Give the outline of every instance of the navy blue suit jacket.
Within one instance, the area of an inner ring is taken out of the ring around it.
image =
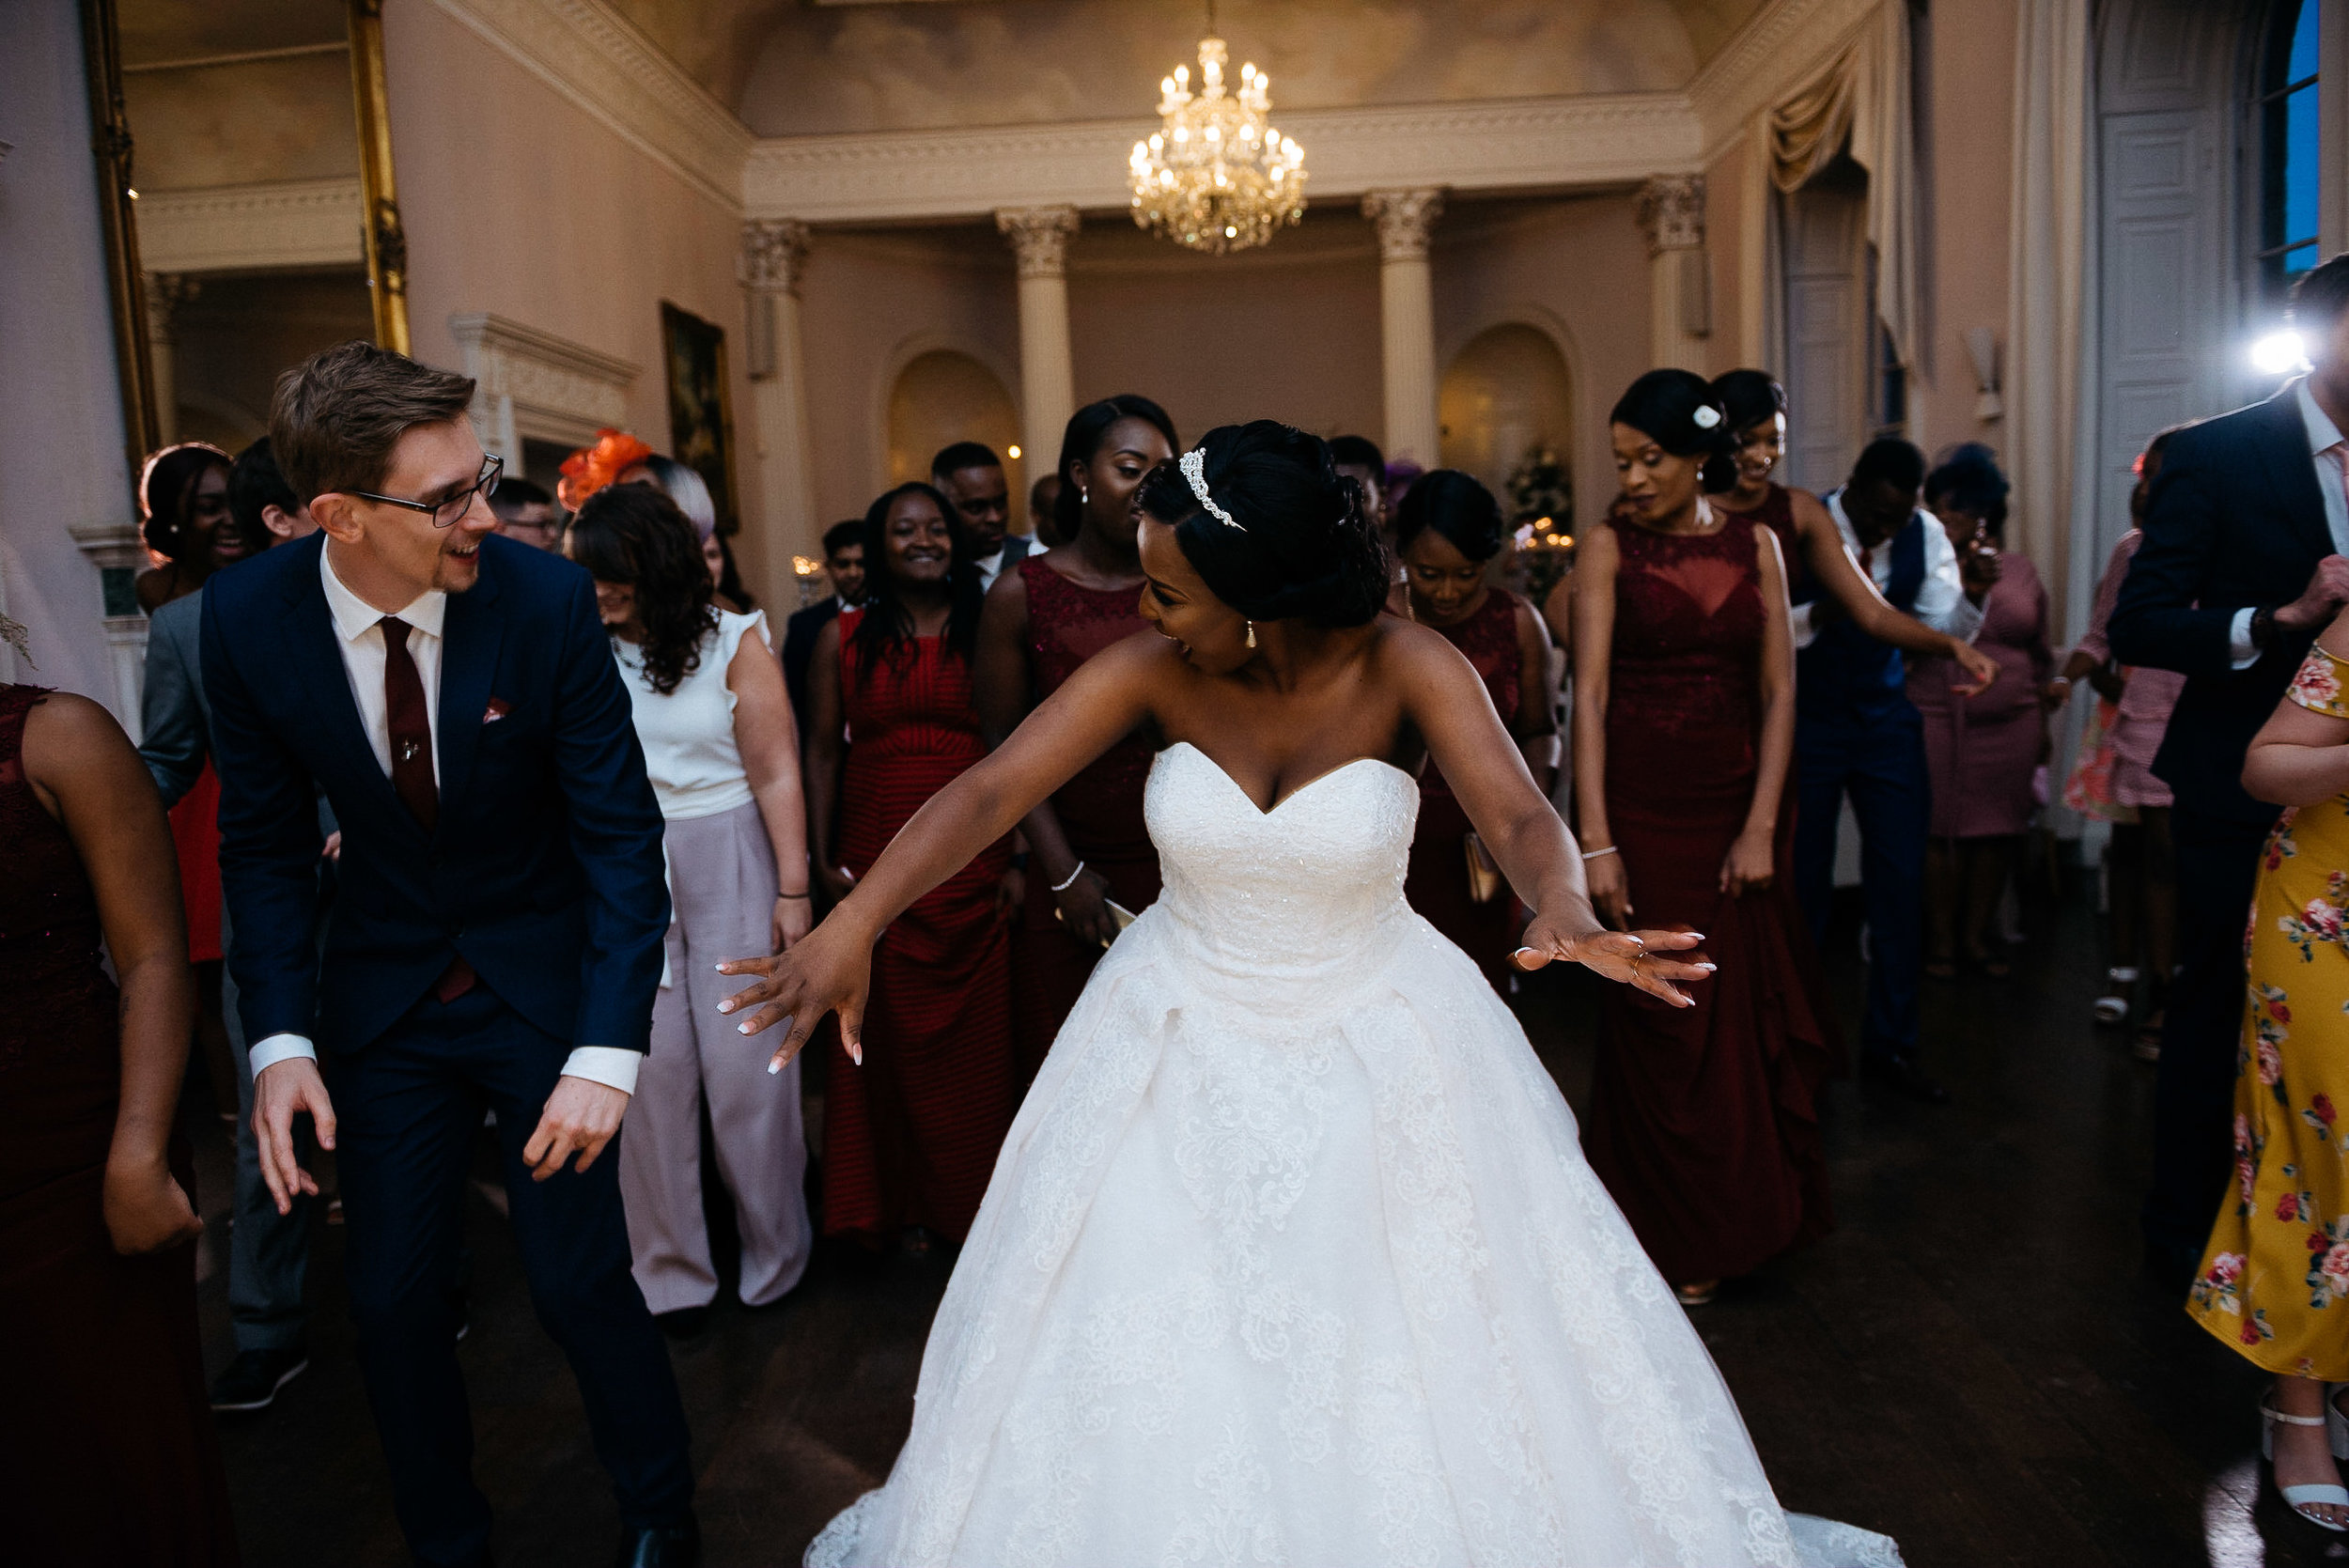
[[[231,958],[249,1039],[289,1031],[343,1052],[362,1048],[402,1017],[459,954],[495,994],[536,1027],[570,1043],[646,1050],[668,916],[660,814],[588,574],[562,559],[493,536],[483,538],[477,585],[447,599],[437,720],[438,825],[429,834],[401,802],[362,728],[319,575],[322,534],[214,576],[203,596],[202,655],[220,784],[221,873],[238,939]],[[339,884],[320,965],[312,938],[320,842],[313,784],[326,792],[343,833]]]
[[[2240,672],[2231,667],[2230,628],[2243,607],[2278,608],[2298,598],[2322,560],[2334,551],[2307,432],[2292,385],[2275,396],[2177,433],[2169,442],[2145,520],[2145,534],[2108,620],[2108,644],[2120,663],[2173,670],[2189,675],[2153,768],[2185,808],[2248,823],[2271,821],[2277,809],[2248,797],[2239,782],[2249,740],[2271,714],[2320,628],[2294,634],[2280,628],[2257,661]]]

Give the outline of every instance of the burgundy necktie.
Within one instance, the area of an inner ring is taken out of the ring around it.
[[[412,628],[397,617],[386,616],[381,622],[385,646],[385,704],[391,753],[391,778],[397,794],[429,835],[437,822],[437,799],[428,713],[421,679],[407,643]]]
[[[432,737],[423,685],[407,643],[412,628],[399,618],[386,616],[380,622],[385,644],[385,710],[391,754],[391,777],[397,795],[429,835],[437,821],[437,787],[434,775]],[[467,961],[459,955],[435,982],[434,994],[443,1005],[471,990],[476,977]]]

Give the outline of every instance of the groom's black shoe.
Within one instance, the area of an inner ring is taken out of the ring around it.
[[[701,1543],[697,1520],[690,1514],[680,1524],[663,1527],[623,1527],[620,1549],[615,1561],[618,1568],[697,1568],[701,1561]]]

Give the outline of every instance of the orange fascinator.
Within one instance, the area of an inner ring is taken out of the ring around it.
[[[620,474],[655,455],[652,448],[631,434],[613,428],[601,428],[594,444],[573,453],[562,462],[556,495],[566,509],[576,511],[589,496],[615,482]]]

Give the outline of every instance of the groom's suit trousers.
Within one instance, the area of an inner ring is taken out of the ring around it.
[[[686,1425],[667,1350],[634,1281],[617,1183],[617,1141],[583,1174],[569,1167],[543,1182],[534,1180],[521,1156],[568,1054],[568,1043],[538,1030],[481,985],[446,1004],[428,995],[385,1032],[355,1053],[328,1053],[324,1063],[339,1120],[338,1167],[349,1231],[347,1266],[362,1368],[392,1476],[396,1512],[420,1562],[455,1565],[488,1562],[490,1508],[472,1479],[473,1428],[457,1357],[459,1255],[467,1166],[485,1107],[495,1111],[512,1226],[537,1317],[565,1352],[578,1379],[596,1452],[614,1480],[624,1522],[653,1527],[683,1519],[692,1493]]]

